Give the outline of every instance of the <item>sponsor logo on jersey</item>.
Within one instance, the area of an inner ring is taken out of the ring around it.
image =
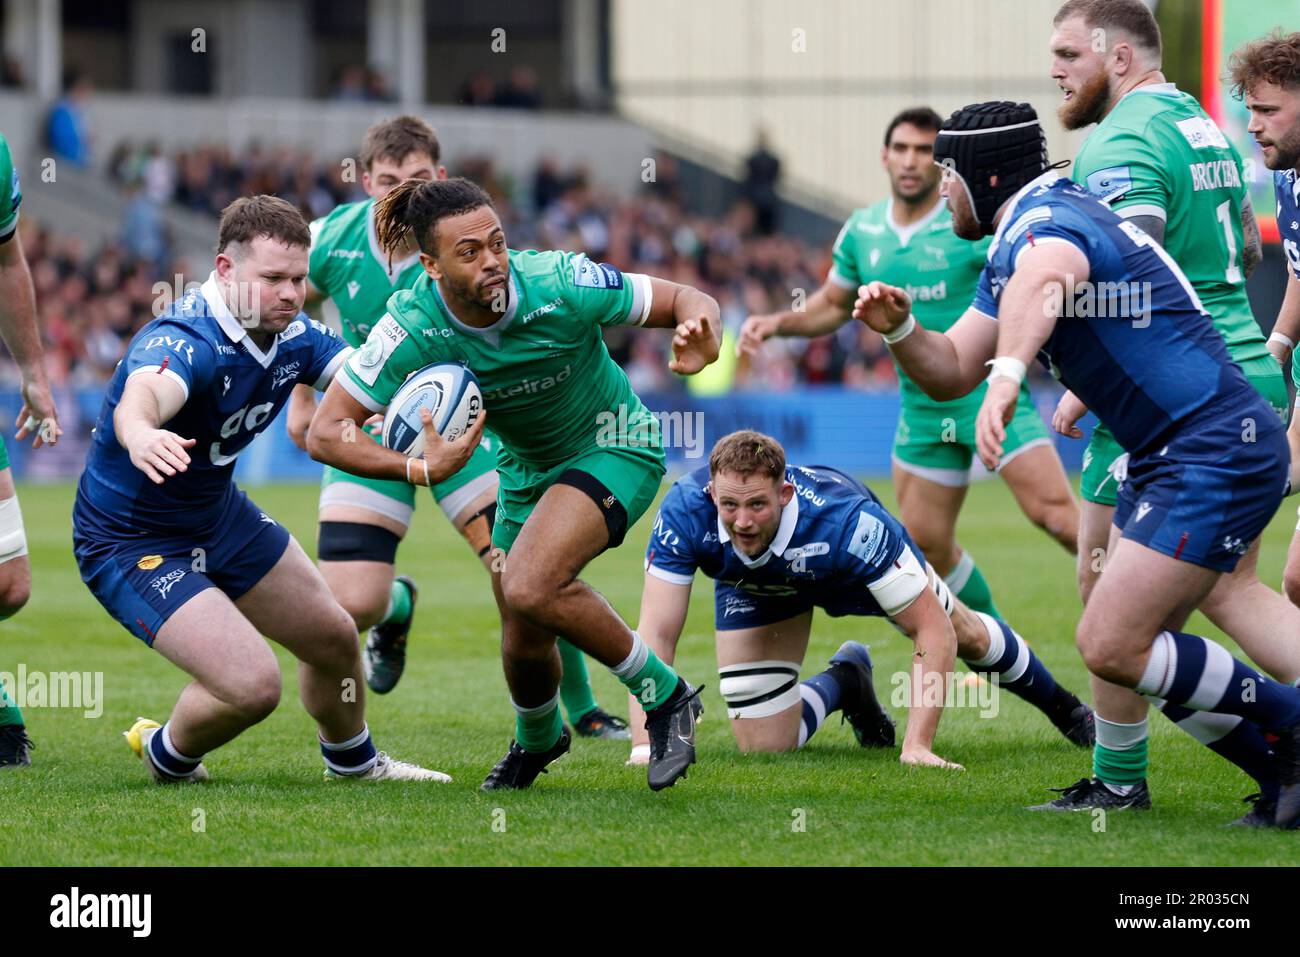
[[[723,616],[725,618],[735,614],[743,614],[752,613],[755,609],[753,602],[734,596],[730,596],[725,600]]]
[[[278,340],[282,342],[287,341],[305,332],[306,328],[306,324],[300,319],[294,319],[279,336]],[[314,319],[312,325],[319,325]],[[323,325],[319,331],[325,331]]]
[[[367,254],[362,250],[332,249],[327,253],[327,258],[356,259],[361,259]]]
[[[227,376],[223,376],[223,396],[227,394],[232,385],[232,381],[230,376],[226,375]]]
[[[872,248],[869,257],[869,266],[873,269],[877,264],[881,256],[881,251],[877,248]]]
[[[433,338],[439,336],[446,338],[455,335],[455,331],[450,328],[444,328],[426,327],[421,330],[424,337]]]
[[[1226,149],[1228,144],[1222,133],[1211,118],[1206,117],[1192,117],[1176,122],[1176,126],[1193,149],[1202,149],[1213,148]]]
[[[848,552],[868,564],[874,564],[878,560],[877,555],[884,545],[886,528],[881,520],[866,512],[860,512],[857,525],[847,547]]]
[[[154,554],[156,555],[147,555],[140,558],[137,562],[137,567],[141,570],[147,571],[152,570],[160,566],[163,561],[163,556]]]
[[[663,546],[675,550],[676,546],[680,544],[680,537],[669,527],[665,524],[662,514],[657,514],[652,530],[652,537],[658,540]]]
[[[1224,550],[1237,555],[1245,555],[1249,548],[1249,543],[1237,538],[1230,536],[1225,536],[1222,545]]]
[[[193,360],[193,349],[184,338],[175,338],[167,335],[149,337],[144,347],[146,351],[162,346],[169,348],[183,356],[192,364]]]
[[[1240,170],[1235,160],[1227,159],[1189,165],[1194,191],[1240,188],[1242,184],[1240,176]]]
[[[1096,171],[1088,176],[1085,184],[1088,191],[1104,202],[1110,203],[1118,199],[1130,191],[1133,184],[1130,166],[1125,165],[1106,168]]]
[[[910,284],[905,285],[905,290],[910,298],[914,301],[928,302],[933,301],[940,301],[946,299],[947,292],[946,287],[946,280],[941,280],[937,283],[929,286],[924,285],[918,286]]]
[[[1141,522],[1151,510],[1153,508],[1149,503],[1143,502],[1138,505],[1135,522]]]
[[[558,308],[563,302],[562,298],[557,298],[524,315],[521,319],[521,323],[526,323],[533,319],[547,314]]]
[[[161,576],[154,579],[151,583],[151,587],[159,591],[161,597],[166,598],[173,587],[177,583],[186,575],[186,570],[178,568],[172,570]]]
[[[825,499],[818,495],[813,488],[802,485],[798,482],[794,480],[793,484],[797,495],[818,507],[823,507],[826,503]]]
[[[354,280],[352,280],[347,283],[347,288],[350,298],[354,298],[361,288],[360,283]]]
[[[499,400],[522,394],[531,394],[548,390],[568,379],[571,374],[571,365],[566,365],[561,371],[554,376],[547,376],[541,379],[527,380],[516,385],[492,390],[484,390],[483,395],[484,401]]]
[[[301,364],[298,360],[294,362],[280,365],[274,371],[272,377],[272,388],[278,388],[285,384],[296,380],[298,376]]]
[[[815,542],[788,549],[782,555],[783,559],[789,561],[821,555],[829,554],[830,547],[828,542]]]
[[[583,255],[573,259],[573,284],[580,287],[617,290],[623,287],[623,273],[613,266],[605,263],[595,263]]]
[[[372,329],[363,346],[349,361],[360,380],[367,385],[374,386],[380,371],[393,351],[407,338],[408,334],[391,316],[386,314]]]
[[[217,350],[219,354],[230,355],[236,355],[236,350],[233,346],[222,343],[217,345]]]
[[[859,222],[858,229],[871,235],[882,235],[886,227],[882,224],[876,224],[865,222]]]

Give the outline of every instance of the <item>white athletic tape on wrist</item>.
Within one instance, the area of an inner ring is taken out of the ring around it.
[[[892,617],[906,610],[922,592],[931,586],[930,577],[909,548],[905,548],[894,565],[881,577],[867,586],[886,615]]]
[[[628,761],[625,763],[628,765],[643,763],[649,759],[650,753],[650,744],[635,745],[631,750]]]
[[[891,345],[895,344],[915,331],[917,324],[914,316],[910,314],[901,326],[892,332],[882,334],[882,338],[887,345]]]
[[[0,564],[28,554],[28,549],[22,517],[17,497],[14,496],[0,501]]]
[[[729,718],[758,718],[770,716],[784,711],[800,702],[799,663],[777,660],[765,660],[727,666],[719,669],[720,682],[719,689],[727,704]]]
[[[1027,365],[1022,361],[1012,356],[1000,356],[986,363],[990,368],[990,372],[987,378],[991,380],[998,376],[1010,379],[1017,385],[1024,381],[1027,371]]]
[[[1290,350],[1294,350],[1295,346],[1294,341],[1284,334],[1274,331],[1269,336],[1269,342],[1278,342],[1284,345]]]

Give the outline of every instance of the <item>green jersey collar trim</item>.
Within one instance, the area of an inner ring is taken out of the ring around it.
[[[900,246],[907,246],[912,238],[931,225],[946,208],[946,200],[941,197],[933,208],[920,219],[909,225],[903,226],[896,223],[893,214],[895,206],[895,200],[891,197],[887,202],[884,214],[885,225],[896,235]]]
[[[430,277],[430,285],[439,308],[448,319],[462,332],[486,339],[495,346],[499,344],[500,335],[513,321],[517,313],[520,296],[513,265],[511,265],[508,281],[509,301],[506,311],[498,320],[486,327],[477,327],[466,323],[457,317],[447,304],[437,281]]]
[[[366,228],[370,251],[377,263],[387,276],[391,285],[395,284],[398,278],[409,268],[419,260],[419,250],[406,258],[393,263],[390,270],[388,263],[388,258],[380,248],[376,237],[374,220],[375,200],[371,199],[368,203],[365,216],[366,220]]]

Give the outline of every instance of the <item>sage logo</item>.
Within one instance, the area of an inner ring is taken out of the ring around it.
[[[50,927],[58,928],[130,928],[134,937],[148,937],[151,932],[151,894],[82,894],[77,886],[73,886],[68,894],[56,894],[51,899]]]

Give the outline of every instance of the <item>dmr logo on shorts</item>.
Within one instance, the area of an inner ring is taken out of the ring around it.
[[[78,887],[73,886],[69,894],[56,894],[51,899],[50,926],[56,928],[130,928],[134,937],[148,937],[151,932],[151,894],[81,894]]]

